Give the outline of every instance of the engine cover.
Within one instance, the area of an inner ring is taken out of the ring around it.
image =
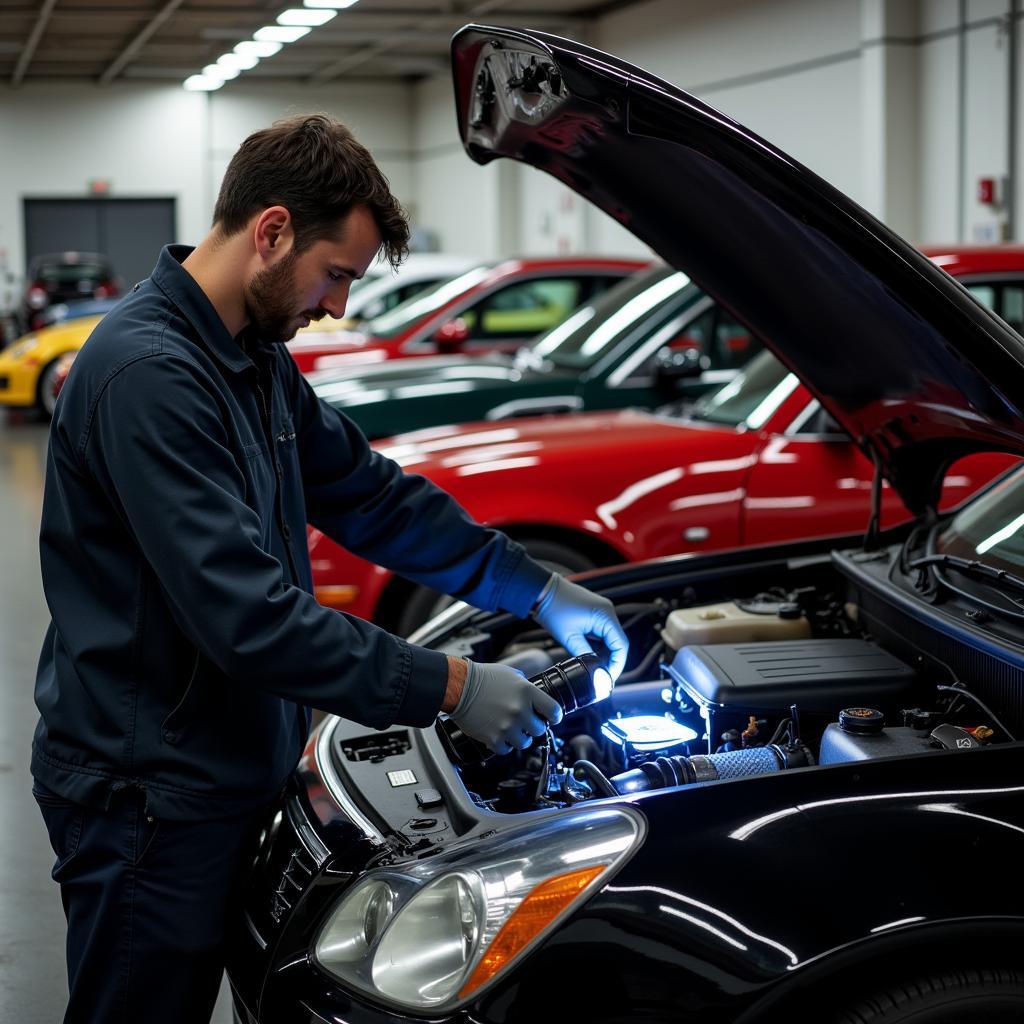
[[[915,671],[876,645],[864,640],[842,638],[737,644],[695,645],[682,648],[668,667],[668,673],[690,699],[706,709],[740,709],[766,712],[783,710],[795,703],[805,712],[834,715],[853,701],[866,704],[890,706],[909,692],[915,680]]]

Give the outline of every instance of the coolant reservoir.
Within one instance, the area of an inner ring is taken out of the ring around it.
[[[674,651],[690,645],[754,642],[811,638],[811,626],[797,605],[783,603],[754,605],[745,608],[731,602],[676,610],[669,615],[661,634],[668,647]]]

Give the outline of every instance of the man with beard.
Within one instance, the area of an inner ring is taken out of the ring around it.
[[[590,648],[586,636],[598,636],[611,651],[613,676],[625,661],[626,641],[610,603],[546,571],[503,535],[474,524],[448,495],[372,451],[352,421],[318,402],[282,344],[302,326],[326,315],[343,316],[348,290],[381,251],[395,265],[409,239],[406,218],[370,155],[343,126],[321,115],[283,121],[246,139],[227,169],[209,235],[194,249],[169,245],[151,275],[106,316],[84,347],[59,399],[50,439],[41,533],[41,566],[52,621],[41,654],[35,692],[41,716],[33,746],[34,789],[58,860],[54,868],[68,921],[69,1022],[208,1021],[217,994],[233,905],[258,832],[305,746],[312,706],[381,729],[396,723],[424,727],[443,709],[470,735],[499,753],[524,746],[562,715],[557,705],[508,666],[477,664],[411,645],[373,625],[316,604],[305,538],[307,521],[366,558],[478,605],[533,616],[575,654]]]

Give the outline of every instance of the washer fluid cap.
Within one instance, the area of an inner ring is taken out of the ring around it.
[[[786,602],[779,605],[777,611],[778,616],[783,619],[799,619],[802,615],[802,610],[799,604],[795,602]]]
[[[885,724],[884,715],[879,710],[868,708],[847,708],[839,712],[839,725],[844,732],[851,733],[876,735],[882,732]]]

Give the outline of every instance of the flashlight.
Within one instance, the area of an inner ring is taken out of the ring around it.
[[[562,661],[535,675],[528,677],[530,682],[537,686],[560,704],[565,716],[604,699],[612,692],[613,684],[611,676],[596,654],[588,653]],[[462,731],[451,718],[437,720],[435,727],[443,747],[453,763],[464,764],[483,761],[493,756],[494,752]]]

